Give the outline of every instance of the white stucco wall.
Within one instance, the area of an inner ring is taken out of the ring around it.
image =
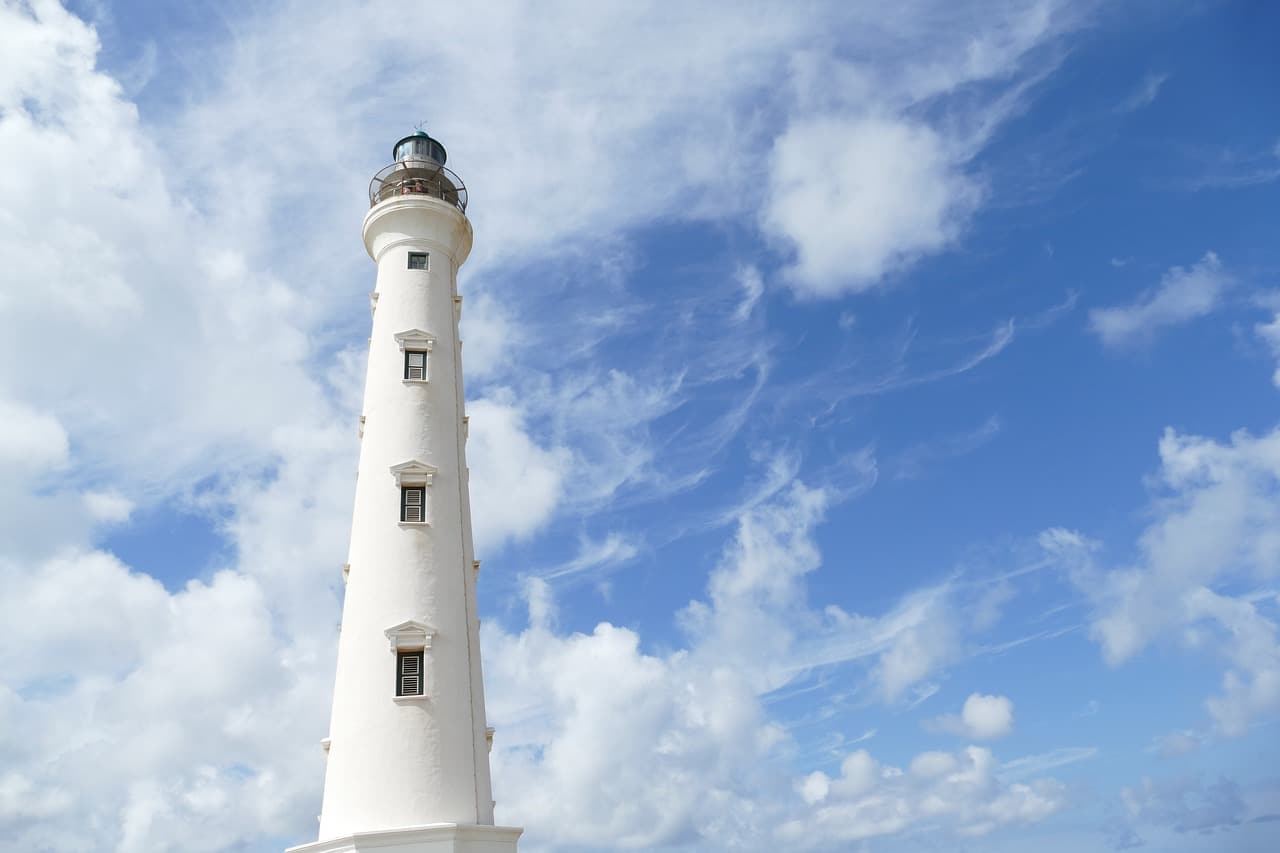
[[[319,838],[323,841],[358,833],[438,823],[493,824],[466,469],[456,273],[471,249],[471,224],[453,205],[424,195],[389,198],[370,210],[364,224],[364,243],[377,265],[376,296],[363,413],[364,420],[325,783]],[[434,632],[424,656],[425,697],[399,700],[394,697],[396,656],[384,631],[408,620],[424,623]],[[426,525],[405,525],[399,522],[400,494],[391,467],[416,460],[437,469],[426,491]],[[417,329],[435,338],[428,359],[428,382],[417,384],[403,382],[403,353],[395,335]],[[430,253],[428,271],[408,270],[409,251]]]

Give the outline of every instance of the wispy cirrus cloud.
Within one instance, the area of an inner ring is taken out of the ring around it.
[[[1173,267],[1164,274],[1156,287],[1146,290],[1131,304],[1091,310],[1089,317],[1090,328],[1106,345],[1114,347],[1138,345],[1147,342],[1164,329],[1183,324],[1207,315],[1218,307],[1224,294],[1235,280],[1224,267],[1215,252],[1207,252],[1202,259],[1190,267]]]
[[[1132,112],[1147,106],[1154,102],[1169,79],[1170,75],[1166,73],[1149,73],[1134,91],[1118,105],[1117,110],[1121,112]]]
[[[1243,150],[1235,149],[1224,149],[1211,154],[1203,152],[1194,167],[1193,177],[1175,180],[1173,185],[1190,191],[1243,189],[1265,185],[1280,180],[1280,139],[1270,145]]]
[[[993,439],[1000,433],[1001,423],[998,416],[993,415],[973,429],[911,446],[896,457],[891,464],[896,479],[912,479],[922,476],[930,465],[974,452]]]

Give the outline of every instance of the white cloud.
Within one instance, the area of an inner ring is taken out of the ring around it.
[[[0,744],[0,762],[10,769],[0,784],[0,831],[17,850],[225,850],[240,841],[288,831],[305,815],[318,783],[319,757],[303,731],[320,725],[327,706],[313,663],[332,657],[332,643],[300,667],[299,646],[278,641],[261,587],[246,575],[226,572],[172,594],[103,553],[70,553],[37,566],[0,563],[0,579],[12,592],[0,604],[15,654],[0,654],[0,722],[7,734]],[[121,827],[119,833],[101,830],[103,822]]]
[[[1054,63],[1036,52],[1080,23],[1069,8],[1048,2],[1010,5],[996,15],[960,6],[914,5],[866,24],[867,52],[852,62],[810,52],[792,58],[794,115],[773,146],[767,195],[761,214],[762,229],[794,257],[786,272],[789,285],[801,296],[822,298],[871,289],[920,258],[953,245],[988,193],[984,181],[970,163],[1003,123],[1019,111],[1029,88]],[[978,82],[989,84],[983,96],[947,99],[956,92],[976,93]],[[877,58],[875,41],[902,49]],[[925,21],[949,35],[926,35]]]
[[[922,476],[928,467],[941,463],[951,458],[962,456],[975,451],[997,436],[1002,428],[999,416],[992,415],[976,428],[945,436],[910,446],[896,458],[894,476],[898,479],[910,479]]]
[[[961,158],[932,127],[891,117],[839,118],[824,117],[793,123],[774,144],[769,197],[763,221],[767,231],[784,239],[797,256],[788,273],[792,285],[801,295],[827,297],[877,286],[885,275],[903,267],[921,255],[948,246],[983,196],[979,184],[964,174]]]
[[[891,615],[888,628],[891,633],[890,645],[879,657],[875,676],[880,685],[881,693],[886,699],[894,699],[900,696],[903,690],[930,675],[941,666],[954,660],[960,652],[954,641],[958,637],[943,598],[927,593],[923,595],[913,595]]]
[[[795,648],[809,635],[827,630],[805,601],[804,577],[820,564],[812,534],[831,496],[795,481],[769,499],[742,508],[735,535],[709,580],[706,600],[692,602],[683,614],[688,646],[659,653],[645,650],[639,633],[603,622],[588,633],[559,634],[553,629],[549,587],[538,579],[529,583],[529,627],[517,633],[488,621],[483,630],[489,713],[497,728],[493,761],[500,820],[527,825],[525,842],[535,848],[607,845],[622,848],[677,846],[771,849],[838,845],[852,840],[925,828],[978,836],[1005,824],[1038,821],[1061,808],[1066,796],[1060,784],[1043,778],[1026,784],[1001,781],[992,753],[982,748],[918,755],[907,770],[881,765],[862,750],[849,755],[836,779],[820,771],[791,779],[777,760],[792,749],[786,730],[767,716],[760,697],[797,677]],[[992,734],[1000,717],[979,701],[971,715],[974,726]],[[862,629],[865,623],[845,616],[836,627]],[[687,797],[693,787],[710,793],[701,799]]]
[[[1162,757],[1174,757],[1186,754],[1199,749],[1204,740],[1203,736],[1188,730],[1181,730],[1153,738],[1152,750]]]
[[[0,380],[20,406],[55,420],[53,424],[15,423],[27,440],[43,443],[33,459],[62,455],[69,438],[81,462],[81,486],[105,477],[146,493],[239,464],[265,450],[282,410],[319,416],[317,385],[303,361],[309,354],[306,334],[312,320],[297,292],[273,276],[269,266],[226,244],[236,211],[197,209],[170,193],[163,154],[139,125],[138,113],[112,79],[94,68],[98,44],[93,31],[52,2],[7,7],[0,11],[0,28],[10,40],[4,86],[0,88],[0,143],[11,154],[0,167],[5,193],[0,259],[5,281],[0,307],[7,333],[0,342]]]
[[[482,292],[465,301],[460,330],[460,334],[466,344],[466,375],[469,380],[483,380],[497,374],[508,365],[508,361],[520,347],[530,345],[523,338],[519,326],[499,301],[488,294]]]
[[[563,498],[563,484],[570,462],[569,452],[563,447],[548,449],[540,446],[531,439],[526,428],[523,411],[500,395],[473,401],[468,404],[469,424],[468,458],[472,467],[471,496],[476,541],[479,547],[498,549],[509,539],[528,536],[545,522]]]
[[[0,470],[7,470],[10,477],[18,472],[33,474],[63,467],[69,459],[69,440],[66,431],[55,416],[15,402],[0,400]]]
[[[1134,822],[1150,824],[1180,833],[1193,832],[1202,833],[1240,823],[1247,813],[1239,786],[1231,780],[1224,778],[1206,784],[1202,779],[1185,777],[1160,780],[1144,777],[1138,785],[1121,789],[1121,798],[1128,815]]]
[[[1051,769],[1089,760],[1096,756],[1099,751],[1096,747],[1063,747],[1044,753],[1025,756],[1005,762],[1000,767],[997,774],[1001,780],[1011,781],[1040,775]]]
[[[1164,274],[1158,286],[1141,294],[1131,305],[1095,309],[1090,312],[1090,328],[1109,346],[1130,345],[1146,341],[1165,328],[1185,323],[1210,313],[1217,307],[1223,294],[1232,283],[1232,278],[1223,267],[1216,254],[1209,252],[1191,268],[1173,267]]]
[[[633,540],[624,534],[612,532],[601,540],[593,540],[586,538],[580,540],[578,553],[570,560],[538,573],[539,577],[545,580],[606,570],[632,560],[639,552],[639,548]]]
[[[84,493],[83,498],[86,508],[94,518],[107,523],[121,523],[127,521],[132,513],[135,505],[131,500],[115,491],[91,491]]]
[[[1241,430],[1224,443],[1166,430],[1160,442],[1159,492],[1152,508],[1153,518],[1139,540],[1139,559],[1132,565],[1104,571],[1095,564],[1095,548],[1080,536],[1064,531],[1048,531],[1041,539],[1095,604],[1090,630],[1109,664],[1122,664],[1158,638],[1176,639],[1189,648],[1206,650],[1220,656],[1226,663],[1221,694],[1209,699],[1205,705],[1218,730],[1227,735],[1242,735],[1256,718],[1280,711],[1280,649],[1275,622],[1255,596],[1222,592],[1224,584],[1268,582],[1280,574],[1280,533],[1273,522],[1280,509],[1280,428],[1258,437]]]
[[[985,740],[1004,737],[1013,731],[1013,703],[1006,697],[973,693],[966,700],[959,715],[949,714],[927,721],[926,727],[932,730],[955,734],[968,739]]]
[[[738,272],[738,282],[742,290],[742,298],[734,312],[734,321],[743,322],[749,318],[764,292],[764,284],[762,276],[758,268],[750,265],[741,268]]]
[[[1280,313],[1277,313],[1269,323],[1256,325],[1255,330],[1259,337],[1268,345],[1274,358],[1280,363]],[[1277,367],[1272,376],[1273,384],[1280,389],[1280,366]]]
[[[1117,107],[1120,112],[1129,112],[1137,110],[1149,105],[1155,101],[1169,78],[1169,74],[1159,73],[1151,73],[1145,76],[1141,84]]]
[[[156,72],[183,81],[182,111],[149,124],[97,62],[96,34],[54,3],[0,6],[0,162],[1,382],[11,398],[0,418],[0,462],[42,474],[78,466],[74,494],[101,521],[125,520],[130,495],[143,505],[198,487],[233,560],[173,589],[89,546],[86,532],[51,510],[64,494],[5,494],[0,613],[13,643],[0,650],[0,833],[19,849],[141,851],[250,849],[312,834],[323,769],[318,744],[328,710],[354,455],[360,356],[339,337],[362,300],[348,285],[372,273],[350,250],[352,209],[406,104],[419,102],[423,79],[443,80],[432,106],[473,196],[479,243],[469,271],[501,270],[503,261],[571,254],[654,218],[755,216],[761,159],[774,131],[751,117],[789,55],[828,23],[764,3],[736,17],[728,38],[705,39],[723,10],[694,3],[660,15],[620,7],[585,16],[573,3],[548,9],[441,7],[432,24],[452,38],[438,41],[360,4],[287,4],[258,13],[228,40],[184,45],[182,68]],[[792,641],[817,635],[840,661],[881,656],[887,696],[908,690],[949,658],[927,617],[948,615],[947,602],[911,600],[881,619],[817,613],[805,604],[802,577],[820,562],[810,535],[830,497],[797,484],[778,502],[750,507],[713,581],[703,624],[684,651],[649,653],[636,632],[604,624],[588,635],[554,633],[550,592],[530,590],[531,628],[517,635],[486,626],[495,716],[503,715],[494,766],[513,813],[583,843],[683,842],[697,832],[764,838],[793,783],[760,757],[776,757],[787,736],[761,711],[758,693],[816,665]],[[587,507],[631,483],[656,480],[649,422],[681,405],[680,376],[589,372],[527,387],[539,405],[512,402],[494,387],[470,406],[476,538],[491,545],[530,534],[568,500]],[[932,44],[954,4],[938,3],[897,16],[878,9],[847,13],[895,30],[913,69],[903,86],[923,95],[1007,68],[1007,52],[962,34],[949,41],[949,61],[914,65],[920,44]],[[517,362],[509,349],[532,340],[480,293],[468,294],[468,357],[490,379]],[[1032,791],[982,785],[991,804],[952,811],[967,832],[1035,811]],[[901,120],[891,108],[887,128],[901,127],[948,181],[963,178],[942,128]],[[930,229],[902,212],[903,233],[857,251],[893,264],[935,247]],[[753,628],[771,628],[779,664],[760,672]],[[295,180],[299,127],[325,143],[306,147],[307,169],[324,180]],[[530,168],[529,152],[549,152],[572,168]],[[1000,30],[1005,24],[984,10],[966,24]],[[574,813],[603,790],[611,809]],[[565,16],[581,27],[576,46],[563,43]],[[618,761],[636,770],[609,788]]]
[[[812,813],[783,824],[778,834],[789,846],[800,847],[846,844],[874,837],[898,833],[910,827],[947,825],[960,835],[982,836],[1005,824],[1036,822],[1060,810],[1067,801],[1065,786],[1051,780],[1006,784],[997,780],[995,759],[988,749],[972,746],[954,753],[934,752],[918,754],[906,769],[882,765],[861,749],[845,758],[838,778],[810,777],[805,784],[817,804]]]

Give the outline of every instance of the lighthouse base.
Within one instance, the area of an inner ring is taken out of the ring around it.
[[[289,848],[284,853],[516,853],[517,841],[523,830],[519,828],[455,824],[434,824],[432,825],[366,832]]]

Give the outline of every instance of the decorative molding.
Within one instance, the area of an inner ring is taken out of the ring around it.
[[[359,418],[358,427],[358,436],[362,439],[364,435],[364,431],[366,423],[366,416],[362,414]]]
[[[384,634],[389,638],[391,652],[424,650],[431,648],[431,641],[435,634],[434,630],[424,623],[413,620],[408,620],[385,630]]]
[[[393,476],[398,487],[419,486],[430,486],[438,469],[418,460],[410,460],[390,467],[390,472]]]
[[[344,584],[349,581],[350,567],[351,569],[350,563],[342,565],[342,573]]]
[[[495,727],[491,726],[487,726],[485,731],[485,735],[488,751],[492,752],[495,731]]]
[[[481,565],[481,561],[478,559],[472,561],[472,566],[475,576],[479,576]]]
[[[370,306],[371,316],[375,313],[379,297],[379,293],[376,291],[371,291],[369,295],[370,297]]]
[[[418,329],[411,329],[394,334],[394,338],[397,342],[402,352],[408,350],[430,352],[436,338],[428,332]]]

